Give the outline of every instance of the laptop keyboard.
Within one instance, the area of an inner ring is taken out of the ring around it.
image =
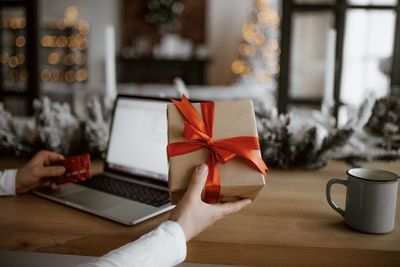
[[[86,187],[129,199],[157,207],[162,206],[170,202],[169,199],[169,195],[167,191],[165,191],[133,183],[111,178],[107,176],[101,175],[97,175],[90,179],[79,183],[79,184]]]

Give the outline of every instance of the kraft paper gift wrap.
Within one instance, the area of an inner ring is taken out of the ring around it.
[[[254,200],[259,193],[265,186],[265,176],[247,160],[237,156],[236,158],[225,163],[226,164],[217,163],[220,177],[220,202],[234,201],[238,199],[247,198]],[[227,138],[246,136],[254,136],[258,138],[255,116],[252,101],[250,100],[240,100],[236,101],[231,101],[215,102],[214,113],[214,141]],[[207,163],[209,156],[209,149],[203,147],[202,149],[173,157],[169,157],[169,187],[171,202],[175,205],[185,192],[192,176],[193,172],[197,166],[203,163]],[[177,107],[173,104],[169,104],[167,109],[168,123],[168,144],[192,141],[182,136],[185,120]],[[193,103],[193,105],[201,117],[202,115],[200,103]],[[261,158],[260,150],[251,151]]]

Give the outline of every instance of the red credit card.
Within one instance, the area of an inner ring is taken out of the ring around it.
[[[90,170],[90,154],[84,154],[80,155],[66,158],[65,160],[58,161],[53,163],[52,165],[60,165],[66,167],[66,172],[62,175],[54,178],[55,184],[75,183],[87,180],[91,177]]]

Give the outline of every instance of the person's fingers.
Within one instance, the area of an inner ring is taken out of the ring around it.
[[[52,166],[48,167],[35,167],[33,170],[33,174],[39,177],[50,177],[62,175],[66,170],[65,167],[61,166]]]
[[[64,156],[55,152],[50,151],[46,150],[42,150],[35,154],[36,155],[32,158],[31,163],[33,164],[48,165],[55,161],[65,159]]]
[[[244,199],[234,202],[230,202],[226,203],[216,206],[218,211],[222,216],[226,216],[239,211],[243,208],[251,203],[251,200],[249,199]]]
[[[200,164],[202,165],[198,166],[194,172],[186,193],[185,192],[185,196],[190,197],[192,197],[201,198],[201,194],[204,187],[208,172],[208,166],[205,164]]]
[[[42,151],[42,156],[46,164],[50,164],[52,162],[62,160],[66,159],[64,157],[64,156],[58,153],[50,151]]]

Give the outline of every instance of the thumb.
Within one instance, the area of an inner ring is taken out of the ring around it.
[[[201,198],[201,194],[205,184],[208,172],[208,166],[205,164],[200,164],[195,170],[192,176],[191,181],[185,194],[185,196],[189,197],[189,198],[193,197],[197,198]]]

